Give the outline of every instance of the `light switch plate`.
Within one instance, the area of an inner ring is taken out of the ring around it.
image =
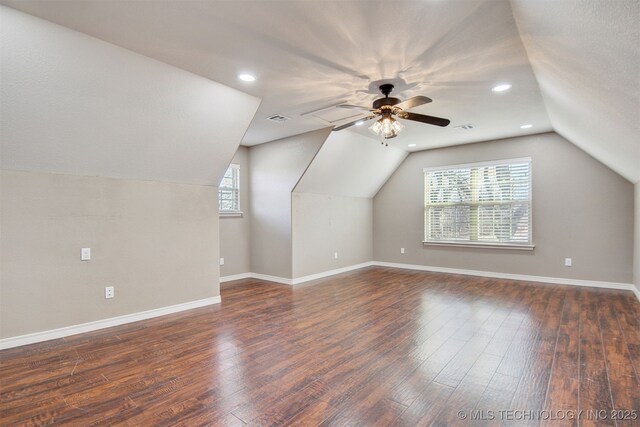
[[[81,251],[81,261],[87,261],[91,259],[91,248],[82,248]]]

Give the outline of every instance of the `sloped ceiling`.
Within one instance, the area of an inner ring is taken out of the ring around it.
[[[1,43],[0,86],[1,168],[6,169],[136,179],[217,186],[259,104],[258,99],[223,85],[66,28],[0,5],[0,35]],[[224,109],[219,108],[220,101],[226,105]]]
[[[545,1],[513,0],[512,5],[521,35],[539,85],[554,130],[632,182],[640,182],[640,0],[549,0]]]
[[[640,118],[638,60],[640,2],[636,0],[490,0],[446,1],[439,0],[301,1],[294,0],[194,1],[166,0],[162,1],[0,0],[0,2],[102,39],[262,98],[262,103],[242,141],[244,145],[253,145],[329,126],[312,112],[346,102],[368,105],[377,95],[377,84],[390,81],[397,85],[396,97],[405,98],[419,94],[431,97],[434,101],[414,111],[449,118],[453,123],[446,129],[408,122],[402,135],[391,142],[397,147],[410,151],[555,130],[632,182],[640,179],[638,136]],[[249,84],[236,80],[237,73],[246,71],[255,73],[259,80]],[[513,88],[507,93],[491,93],[492,85],[502,82],[512,82]],[[265,119],[275,113],[292,118],[284,123],[274,123]],[[471,131],[460,130],[455,126],[473,124]],[[366,129],[355,129],[364,137],[372,137]],[[528,129],[519,129],[526,122],[534,125]]]
[[[326,194],[357,197],[373,197],[409,153],[394,147],[382,145],[351,131],[332,132],[328,137],[295,188],[294,193],[305,193]]]
[[[397,87],[396,96],[405,98],[420,94],[431,97],[433,102],[414,111],[452,119],[452,126],[446,129],[411,122],[393,145],[410,151],[454,144],[543,132],[551,130],[539,90],[518,33],[508,0],[435,1],[431,0],[302,1],[296,0],[189,1],[175,0],[150,1],[22,0],[0,0],[10,6],[86,33],[262,98],[262,103],[243,140],[243,145],[254,145],[329,126],[328,122],[308,113],[344,102],[368,105],[380,95],[376,86],[382,81],[392,81]],[[490,87],[504,81],[512,82],[513,88],[509,93],[493,94]],[[254,72],[259,80],[251,84],[238,81],[235,75],[244,71]],[[292,119],[284,123],[275,123],[265,119],[274,114],[282,114]],[[474,124],[472,131],[459,131],[455,125]],[[532,122],[532,129],[522,130],[519,125]],[[364,128],[360,134],[372,138],[371,134]]]

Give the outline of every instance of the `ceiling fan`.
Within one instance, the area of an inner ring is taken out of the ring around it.
[[[340,104],[336,107],[368,111],[373,114],[334,128],[333,131],[338,131],[369,120],[380,117],[369,128],[371,131],[385,139],[395,138],[404,127],[394,116],[403,119],[410,120],[442,127],[446,127],[450,122],[450,120],[442,118],[404,111],[433,101],[429,98],[424,96],[418,96],[402,101],[397,98],[389,96],[395,85],[387,83],[379,86],[380,92],[385,96],[375,100],[371,108],[347,104]]]

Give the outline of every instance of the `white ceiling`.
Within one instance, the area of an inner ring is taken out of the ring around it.
[[[392,78],[402,90],[395,95],[405,98],[419,94],[431,97],[434,102],[415,111],[452,119],[452,126],[446,129],[411,122],[396,143],[400,146],[415,143],[419,149],[551,130],[539,91],[507,0],[463,1],[422,0],[418,1],[174,1],[1,0],[7,5],[108,41],[260,97],[263,101],[243,140],[243,145],[252,145],[328,126],[326,122],[305,113],[346,101],[367,105],[378,96],[376,85],[369,86],[373,82]],[[489,90],[495,83],[509,80],[514,86],[511,92],[498,95]],[[259,79],[251,85],[238,81],[236,75],[243,70],[255,73]],[[287,123],[274,123],[265,119],[272,114],[282,114],[291,118]],[[473,131],[458,131],[454,126],[470,123],[476,127]],[[518,126],[526,121],[535,125],[524,132]],[[365,128],[361,133],[371,137]]]
[[[640,0],[589,1],[583,0],[553,0],[539,1],[515,0],[512,5],[527,52],[533,66],[553,128],[563,136],[632,182],[640,182]]]
[[[640,179],[637,164],[638,94],[637,61],[638,1],[562,0],[493,0],[303,1],[299,0],[229,1],[166,0],[162,1],[0,0],[5,4],[108,41],[264,99],[244,138],[243,145],[253,145],[328,126],[327,122],[307,113],[346,101],[366,105],[376,98],[376,82],[391,80],[401,89],[394,95],[405,98],[420,94],[431,97],[434,101],[413,111],[448,118],[453,122],[447,129],[412,122],[392,144],[402,149],[416,150],[548,131],[554,129],[632,181]],[[490,92],[492,85],[510,81],[513,90],[499,94]],[[236,74],[247,71],[259,78],[254,84],[237,81]],[[284,123],[272,123],[265,118],[276,113],[292,118]],[[474,130],[462,131],[454,126],[472,123]],[[611,125],[598,121],[603,115],[610,118]],[[518,127],[526,122],[534,125],[526,131]],[[356,128],[356,132],[371,136],[365,128]]]

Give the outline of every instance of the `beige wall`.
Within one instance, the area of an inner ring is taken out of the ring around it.
[[[634,225],[635,223],[634,240],[634,283],[640,292],[640,183],[636,183],[634,187],[635,199],[634,207],[635,213],[635,218]]]
[[[251,243],[250,234],[250,218],[251,214],[250,197],[250,187],[249,148],[240,145],[231,163],[240,165],[240,207],[243,213],[243,216],[220,216],[220,257],[225,258],[225,264],[220,266],[221,276],[227,276],[250,272],[250,247]]]
[[[54,174],[2,171],[0,228],[2,232],[0,271],[0,337],[5,338],[133,313],[219,295],[218,247],[217,187],[176,184]],[[91,247],[91,261],[80,261],[81,247]],[[104,298],[104,286],[115,286],[115,298],[108,300]]]
[[[250,205],[252,210],[251,221],[251,272],[285,278],[292,278],[291,202],[292,192],[297,183],[328,136],[330,129],[322,129],[260,145],[251,147],[249,157],[250,171]]]
[[[379,261],[529,275],[628,283],[632,282],[633,221],[633,185],[555,133],[543,134],[418,152],[411,154],[378,193],[374,200],[374,260]],[[536,246],[534,251],[499,250],[493,249],[423,246],[423,167],[531,156],[533,161],[533,239]],[[564,257],[573,258],[573,267],[563,267]],[[400,247],[406,248],[406,254],[400,255]]]
[[[212,81],[64,27],[0,6],[0,120],[1,216],[0,337],[10,337],[182,303],[219,295],[217,186],[258,107],[259,99]],[[80,247],[92,247],[93,261],[79,261]],[[115,299],[104,300],[104,286],[115,286]]]
[[[296,278],[362,263],[372,261],[372,199],[370,198],[314,194],[293,193],[293,277]],[[338,260],[334,256],[334,252],[338,252]]]

